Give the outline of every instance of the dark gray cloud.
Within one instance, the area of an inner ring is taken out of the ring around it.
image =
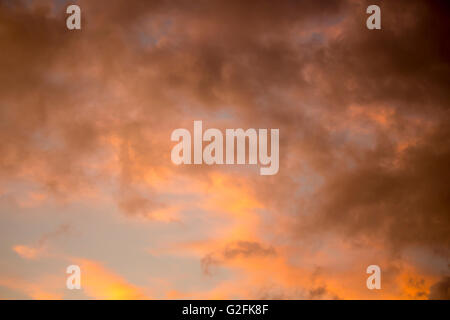
[[[430,294],[429,292],[428,298],[434,300],[450,300],[450,277],[444,277],[439,281],[431,286],[430,289]]]
[[[204,256],[201,260],[201,266],[203,273],[211,275],[211,267],[218,266],[227,262],[234,259],[239,258],[246,259],[244,258],[254,257],[275,256],[277,251],[272,247],[267,247],[258,242],[244,241],[235,241],[235,242],[227,244],[223,249],[212,252]]]

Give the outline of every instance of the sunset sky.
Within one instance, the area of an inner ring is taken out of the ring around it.
[[[0,0],[0,299],[450,299],[450,7],[447,1],[380,0],[280,1],[259,0],[148,0]],[[202,119],[205,128],[279,128],[279,172],[270,176],[260,175],[258,165],[173,165],[171,132],[179,127],[193,131],[193,121]],[[81,30],[66,29],[66,6],[77,3],[81,9]],[[366,29],[367,7],[374,3],[381,7],[381,30]],[[66,289],[66,269],[70,265],[81,266],[81,290]],[[381,267],[381,290],[369,290],[366,286],[368,265]]]

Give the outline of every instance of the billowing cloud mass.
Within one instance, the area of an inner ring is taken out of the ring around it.
[[[431,286],[430,291],[429,298],[431,299],[444,300],[449,300],[450,298],[450,278],[448,277],[443,278],[443,279]]]
[[[140,1],[120,0],[74,1],[81,7],[82,30],[66,29],[66,0],[0,1],[0,209],[1,232],[0,297],[119,298],[416,299],[449,299],[450,217],[450,135],[449,122],[450,81],[449,4],[445,1],[353,1],[257,1]],[[174,165],[171,160],[171,132],[179,127],[193,131],[193,120],[202,120],[206,128],[278,128],[280,132],[280,171],[274,176],[260,176],[254,166],[230,165]],[[65,289],[65,267],[73,262],[75,256],[88,282],[81,296]],[[366,267],[375,264],[382,269],[382,290],[366,289]],[[366,29],[366,8],[373,3],[381,6],[381,30]]]

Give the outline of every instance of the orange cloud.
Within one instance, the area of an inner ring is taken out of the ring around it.
[[[0,277],[0,285],[23,293],[28,296],[32,299],[41,300],[58,300],[63,298],[62,289],[57,285],[60,281],[54,277],[42,276],[39,280],[34,282],[15,277]]]
[[[84,259],[77,259],[73,262],[80,266],[81,272],[81,287],[87,295],[95,299],[112,299],[116,300],[133,299],[148,299],[148,297],[141,288],[131,284],[119,275],[107,269],[100,263],[95,261]]]
[[[45,248],[41,247],[39,248],[35,248],[24,245],[17,245],[13,247],[13,250],[20,256],[25,259],[36,259],[40,256],[45,252]]]

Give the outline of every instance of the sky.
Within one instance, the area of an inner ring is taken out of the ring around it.
[[[38,0],[0,0],[0,299],[450,299],[450,127],[450,41],[449,4],[444,1],[380,1],[332,0],[328,1],[100,0],[92,1]],[[192,131],[194,120],[203,120],[203,128],[279,128],[279,173],[263,177],[256,165],[175,165],[171,160],[171,133],[179,127]],[[66,6],[75,2],[81,9],[81,30],[66,29]],[[366,29],[366,8],[374,3],[381,8],[381,30]],[[81,290],[70,290],[66,286],[66,267],[77,264],[81,270]],[[381,270],[381,290],[369,290],[366,285],[368,265],[378,265]]]

